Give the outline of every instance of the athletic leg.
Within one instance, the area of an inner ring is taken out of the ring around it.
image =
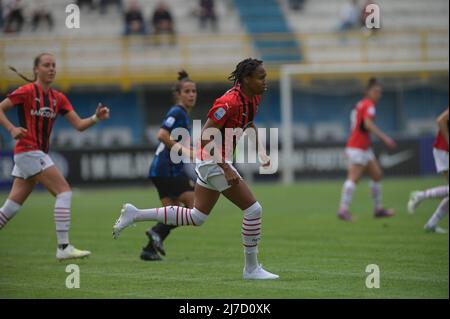
[[[33,190],[35,185],[35,180],[27,180],[20,178],[15,178],[13,182],[12,188],[8,197],[0,209],[0,229],[2,229],[19,211],[21,207]]]
[[[122,230],[127,227],[136,222],[147,221],[157,221],[167,225],[182,226],[199,226],[203,224],[220,196],[220,192],[196,184],[195,189],[194,209],[177,206],[169,206],[157,208],[145,209],[140,210],[130,204],[125,204],[122,209],[120,216],[113,228],[113,237],[117,238]]]
[[[146,231],[146,234],[149,240],[147,246],[143,248],[140,257],[142,260],[151,261],[157,261],[162,260],[158,253],[159,252],[164,256],[166,255],[165,250],[163,244],[164,239],[168,236],[171,230],[177,227],[173,225],[166,225],[159,222],[151,228]],[[163,206],[181,206],[181,203],[177,199],[173,199],[169,197],[161,198],[161,202]]]
[[[343,185],[341,193],[341,198],[339,210],[337,216],[341,219],[347,221],[351,221],[352,217],[349,211],[349,207],[351,203],[355,189],[357,184],[361,178],[366,168],[364,165],[354,164],[349,167],[348,172],[347,179]]]
[[[234,185],[222,192],[223,195],[243,211],[242,236],[244,249],[245,263],[243,275],[244,275],[244,279],[277,279],[279,276],[266,271],[262,267],[258,262],[257,256],[258,252],[258,247],[261,237],[262,215],[262,208],[245,182],[242,180],[236,185]]]
[[[71,214],[71,203],[72,193],[69,185],[57,167],[53,165],[43,171],[34,178],[43,185],[52,195],[56,197],[54,212],[54,217],[56,229],[58,247],[57,254],[58,259],[82,258],[90,255],[90,251],[81,251],[74,248],[69,242],[69,233]]]
[[[383,177],[383,172],[377,160],[372,160],[368,162],[367,170],[368,174],[371,179],[369,185],[374,203],[374,216],[378,218],[387,217],[394,215],[394,211],[391,209],[384,209],[382,202],[382,188],[381,181]]]
[[[444,218],[448,214],[449,208],[449,197],[447,194],[447,197],[442,200],[437,209],[429,220],[425,226],[426,231],[431,231],[439,233],[446,233],[448,232],[442,229],[437,226],[440,220]],[[448,171],[444,171],[443,174],[447,181],[448,183]],[[448,191],[448,185],[447,187],[447,193]]]

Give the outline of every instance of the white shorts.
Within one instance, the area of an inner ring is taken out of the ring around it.
[[[206,188],[220,192],[222,192],[231,187],[225,178],[223,169],[215,163],[209,161],[205,161],[196,164],[195,170],[197,174],[197,184],[198,184]],[[238,175],[242,180],[242,178],[238,172],[230,162],[227,162],[230,166]]]
[[[448,171],[449,171],[449,153],[443,150],[433,148],[433,152],[436,168],[438,173],[442,173]]]
[[[52,160],[49,155],[41,151],[31,151],[29,152],[21,153],[14,155],[14,162],[15,164],[12,171],[12,176],[24,179],[28,179],[40,173],[44,170],[54,165]]]
[[[360,165],[365,166],[371,161],[375,160],[375,156],[372,150],[373,149],[364,150],[356,148],[346,148],[345,152],[347,156],[350,165]]]

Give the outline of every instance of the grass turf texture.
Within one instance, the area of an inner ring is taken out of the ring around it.
[[[112,240],[111,230],[123,202],[131,202],[142,208],[159,206],[156,190],[152,188],[133,188],[75,191],[72,210],[71,242],[78,248],[91,250],[93,254],[88,260],[58,263],[55,258],[56,242],[53,220],[53,198],[46,192],[34,192],[15,219],[0,232],[0,298],[424,298],[448,298],[449,260],[448,235],[428,234],[423,231],[423,226],[439,202],[435,200],[424,202],[413,216],[407,215],[405,206],[410,191],[443,184],[442,178],[412,179],[389,179],[384,182],[384,203],[397,210],[397,215],[389,219],[375,220],[372,216],[372,204],[367,182],[362,182],[356,192],[351,210],[357,219],[353,224],[337,220],[335,215],[340,195],[341,181],[304,182],[291,187],[272,185],[256,185],[252,188],[263,207],[263,233],[260,251],[260,261],[269,270],[282,276],[278,281],[242,281],[243,258],[240,232],[242,213],[223,197],[204,226],[199,228],[187,227],[174,230],[165,244],[168,255],[163,262],[144,262],[139,259],[139,254],[146,241],[143,231],[154,223],[142,223],[123,231],[119,240]],[[81,273],[81,289],[65,288],[66,264],[78,263]],[[381,275],[381,289],[367,289],[365,285],[367,264],[379,264]],[[7,193],[1,193],[0,199],[3,203]],[[448,218],[441,225],[448,228]]]

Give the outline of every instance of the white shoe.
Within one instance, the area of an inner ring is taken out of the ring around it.
[[[279,277],[278,275],[270,273],[262,268],[262,265],[258,265],[256,269],[251,272],[247,272],[245,268],[244,267],[243,275],[243,279],[246,280],[265,280],[278,279]]]
[[[113,238],[116,239],[119,237],[121,231],[127,227],[133,224],[134,224],[134,217],[136,216],[138,209],[134,206],[128,203],[123,205],[120,216],[113,227]]]
[[[83,258],[87,257],[91,255],[90,251],[79,250],[73,246],[69,245],[64,249],[57,248],[56,257],[59,261],[71,259]]]
[[[435,227],[429,226],[427,223],[424,227],[425,231],[428,232],[433,232],[439,234],[447,234],[448,232],[447,230],[438,226],[433,226]]]
[[[407,205],[408,212],[411,214],[414,214],[417,208],[421,201],[420,202],[418,194],[422,192],[419,191],[414,191],[410,193],[410,198]]]

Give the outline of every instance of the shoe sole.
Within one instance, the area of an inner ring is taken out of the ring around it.
[[[77,257],[60,258],[58,258],[56,259],[60,262],[68,260],[81,259],[85,259],[89,258],[90,254],[89,255]]]

